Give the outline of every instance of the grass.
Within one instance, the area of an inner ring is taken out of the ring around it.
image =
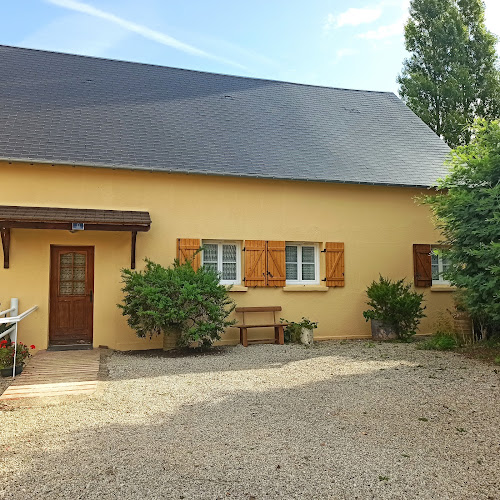
[[[452,350],[458,347],[458,342],[452,334],[444,333],[436,333],[429,339],[420,343],[418,346],[418,349],[429,350],[437,350],[441,351],[448,350]]]
[[[460,347],[455,351],[469,358],[478,360],[495,365],[500,365],[500,338],[483,341],[480,341],[472,345]]]
[[[426,340],[420,341],[417,347],[419,349],[425,350],[448,351],[453,351],[466,357],[479,360],[491,364],[500,366],[500,338],[497,338],[484,341],[479,341],[471,345],[462,345],[458,338],[453,333],[449,332],[438,331]]]

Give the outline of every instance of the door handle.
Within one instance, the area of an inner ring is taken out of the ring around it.
[[[93,303],[93,290],[90,290],[89,297],[90,295],[90,302]]]

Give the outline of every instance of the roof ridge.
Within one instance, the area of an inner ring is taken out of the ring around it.
[[[368,93],[372,93],[396,96],[392,91],[383,91],[359,89],[353,89],[341,87],[335,87],[294,82],[283,80],[276,80],[268,78],[253,77],[220,73],[168,66],[157,64],[123,60],[124,59],[117,59],[100,57],[41,49],[2,44],[0,44],[0,48],[4,48],[15,49],[24,51],[41,52],[51,54],[73,57],[121,63],[126,64],[146,66],[157,68],[162,68],[195,73],[199,73],[207,75],[222,76],[232,78],[270,82],[292,85],[342,91]]]

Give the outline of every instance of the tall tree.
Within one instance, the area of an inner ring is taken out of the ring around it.
[[[473,127],[473,138],[468,145],[458,147],[452,152],[450,162],[450,172],[446,178],[440,181],[435,194],[425,198],[425,202],[429,204],[434,214],[437,225],[444,237],[444,242],[450,248],[444,253],[449,257],[450,267],[444,276],[461,290],[461,298],[483,334],[483,338],[487,336],[500,335],[500,121],[477,120]]]
[[[452,147],[470,143],[473,123],[476,118],[494,119],[500,117],[500,73],[497,66],[498,58],[495,49],[497,37],[486,29],[484,21],[484,5],[482,0],[412,0],[410,6],[410,17],[405,27],[405,46],[411,56],[404,61],[402,73],[397,80],[400,85],[400,94],[406,104],[426,123]]]

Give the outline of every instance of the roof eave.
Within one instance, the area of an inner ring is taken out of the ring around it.
[[[374,186],[398,187],[428,189],[435,187],[436,184],[415,184],[374,182],[360,181],[338,180],[315,178],[303,178],[270,176],[266,176],[255,174],[247,174],[227,172],[212,172],[192,170],[175,170],[163,167],[150,167],[134,165],[121,165],[104,163],[88,162],[84,163],[72,162],[65,160],[4,157],[0,156],[0,161],[5,161],[11,163],[47,164],[54,166],[58,165],[63,166],[101,168],[152,172],[187,175],[201,175],[217,177],[226,177],[256,179],[278,180],[283,181],[294,181],[357,185]]]

